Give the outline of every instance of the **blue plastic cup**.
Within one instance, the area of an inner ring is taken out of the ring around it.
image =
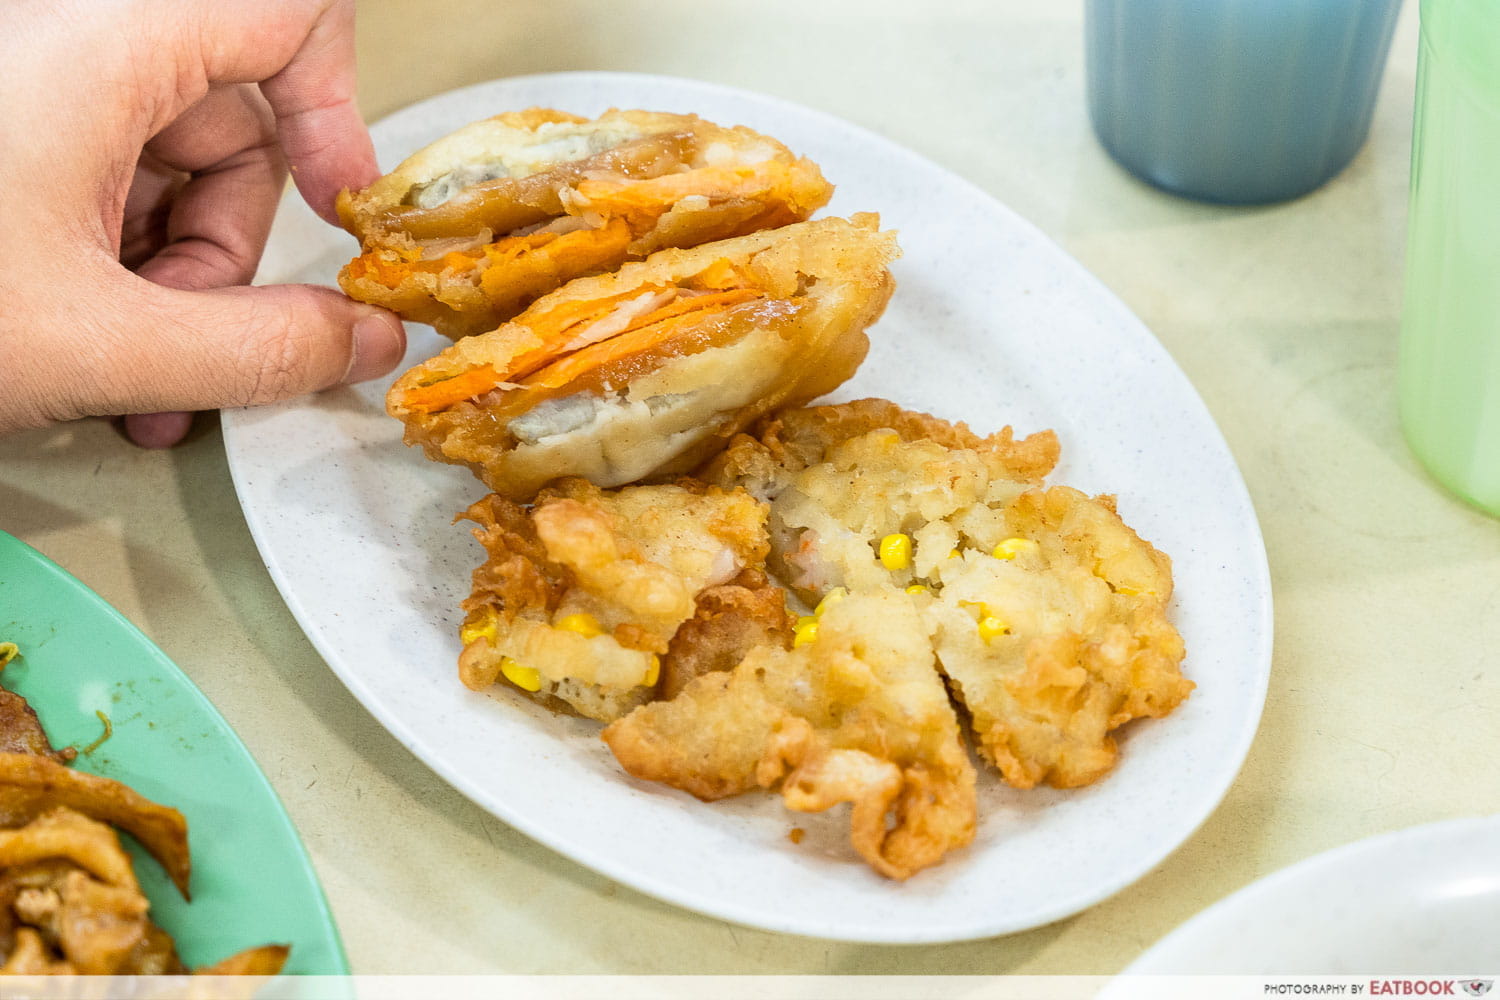
[[[1176,194],[1213,202],[1239,204],[1281,201],[1310,192],[1346,167],[1366,139],[1401,0],[1088,0],[1085,17],[1088,100],[1093,127],[1104,147],[1121,165],[1146,181]]]

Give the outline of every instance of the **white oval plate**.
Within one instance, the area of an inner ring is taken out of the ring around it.
[[[1131,975],[1432,975],[1460,977],[1500,972],[1500,816],[1445,821],[1367,838],[1314,856],[1257,881],[1198,914],[1163,939],[1128,968],[1119,988],[1124,990]]]
[[[641,75],[572,73],[499,80],[432,98],[382,121],[372,129],[383,168],[446,132],[499,111],[542,104],[592,116],[612,106],[687,112],[763,130],[819,162],[839,190],[824,215],[873,210],[901,234],[898,288],[864,367],[836,398],[879,395],[990,431],[1008,423],[1022,432],[1055,427],[1064,455],[1054,481],[1118,495],[1122,516],[1175,559],[1178,595],[1174,612],[1199,689],[1172,718],[1128,726],[1120,768],[1103,782],[1084,790],[1015,792],[989,773],[983,778],[976,843],[902,885],[872,875],[848,848],[843,813],[812,817],[784,812],[778,800],[757,793],[709,807],[675,791],[626,779],[588,722],[555,716],[517,697],[469,693],[456,679],[458,607],[482,550],[451,518],[484,492],[465,470],[431,463],[401,443],[401,427],[382,410],[389,379],[270,407],[225,412],[222,432],[246,519],[275,583],[312,642],[357,698],[401,741],[462,793],[515,827],[584,865],[654,896],[708,914],[766,929],[867,942],[940,942],[1020,931],[1073,914],[1137,880],[1189,836],[1218,803],[1243,762],[1263,705],[1270,663],[1271,602],[1264,548],[1247,491],[1221,436],[1191,385],[1152,335],[1100,283],[1029,224],[966,181],[868,131],[796,105],[705,83]],[[356,246],[289,195],[280,210],[257,280],[331,283]],[[411,326],[409,366],[447,343],[426,327]],[[794,824],[809,830],[800,846],[787,838]]]

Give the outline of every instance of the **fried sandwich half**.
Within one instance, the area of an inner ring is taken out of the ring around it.
[[[665,250],[606,275],[576,279],[494,331],[461,340],[396,380],[387,397],[387,411],[405,423],[407,444],[420,444],[434,460],[468,466],[493,491],[512,499],[525,500],[547,481],[561,475],[580,475],[601,486],[617,486],[649,477],[686,472],[716,452],[738,431],[773,409],[798,405],[832,390],[851,376],[869,349],[865,329],[881,315],[895,285],[887,266],[898,254],[894,234],[880,231],[877,216],[816,220],[684,250]]]
[[[455,338],[488,331],[571,278],[610,270],[663,248],[693,246],[804,220],[831,198],[832,188],[810,160],[796,157],[778,141],[743,127],[724,128],[696,116],[616,109],[592,120],[550,109],[529,109],[476,122],[420,150],[366,190],[342,193],[337,206],[344,227],[361,240],[361,252],[340,274],[340,285],[354,298],[380,305]]]

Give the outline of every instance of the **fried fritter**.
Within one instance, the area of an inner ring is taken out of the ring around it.
[[[802,221],[829,200],[832,190],[811,161],[796,157],[780,143],[743,127],[724,128],[692,115],[612,110],[594,121],[549,109],[530,109],[476,122],[420,150],[364,191],[342,193],[337,207],[345,227],[361,239],[362,251],[338,276],[342,287],[354,298],[384,306],[455,339],[493,329],[538,298],[576,277],[608,271],[667,247],[689,247]]]
[[[762,567],[767,550],[764,505],[741,490],[723,490],[698,484],[639,486],[606,492],[574,477],[542,490],[529,510],[493,494],[473,505],[463,516],[476,523],[475,536],[486,549],[487,559],[473,574],[473,592],[465,602],[460,675],[466,686],[479,691],[501,680],[555,709],[564,708],[604,722],[616,718],[652,697],[680,626],[700,614],[699,598],[706,598],[695,651],[677,650],[679,665],[699,656],[712,658],[715,641],[738,647],[741,637],[712,626],[713,608],[735,599],[723,589],[733,581],[766,587],[743,572]]]
[[[387,410],[406,425],[405,439],[436,461],[465,465],[493,491],[522,502],[552,478],[574,474],[606,487],[686,472],[720,450],[731,437],[763,414],[828,393],[851,376],[869,349],[865,329],[881,315],[895,285],[887,266],[898,254],[893,234],[880,232],[876,215],[808,222],[685,250],[666,250],[610,274],[574,280],[495,331],[460,341],[397,379],[387,396]]]
[[[1165,614],[1172,587],[1169,560],[1118,519],[1110,497],[1091,498],[1066,486],[1025,492],[1006,508],[992,533],[975,524],[974,546],[939,567],[926,613],[940,664],[969,712],[979,749],[1014,787],[1028,788],[1042,782],[1058,787],[1076,787],[1095,781],[1115,765],[1118,750],[1110,732],[1135,718],[1165,716],[1187,697],[1194,685],[1179,673],[1185,645]]]
[[[888,589],[842,600],[822,615],[817,642],[787,650],[770,645],[756,647],[732,672],[709,672],[691,681],[675,699],[648,704],[607,727],[602,735],[626,771],[639,778],[664,782],[708,801],[758,788],[779,789],[787,807],[815,813],[842,802],[851,802],[851,839],[856,850],[878,873],[904,880],[973,839],[976,811],[975,776],[962,742],[957,719],[934,663],[925,625],[908,597]]]
[[[118,781],[69,769],[60,762],[36,716],[21,696],[0,688],[7,709],[0,713],[0,743],[9,749],[0,752],[0,975],[175,975],[188,971],[177,955],[173,938],[150,919],[150,902],[142,893],[131,858],[124,852],[114,826],[129,832],[163,867],[186,899],[191,868],[185,819],[177,810],[155,803]],[[269,945],[244,951],[196,972],[215,975],[274,975],[280,971],[290,951],[287,945]],[[18,653],[14,644],[0,642],[0,668]]]
[[[188,897],[191,867],[186,820],[178,810],[154,802],[118,781],[70,769],[43,754],[0,752],[0,827],[19,827],[55,808],[64,807],[128,831],[162,865],[184,897]]]
[[[1185,650],[1165,611],[1171,592],[1170,561],[1121,522],[1109,497],[1092,499],[1066,487],[1043,488],[1038,484],[1057,458],[1056,440],[1047,432],[1016,442],[1007,430],[986,440],[926,415],[904,413],[880,400],[782,414],[759,428],[759,438],[742,437],[706,471],[720,486],[741,485],[770,502],[771,570],[811,606],[830,592],[860,593],[898,586],[921,611],[938,664],[969,714],[980,750],[1015,787],[1087,785],[1110,769],[1118,752],[1110,731],[1136,717],[1166,715],[1194,686],[1178,672]]]

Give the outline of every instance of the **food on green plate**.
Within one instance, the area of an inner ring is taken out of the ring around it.
[[[186,898],[191,870],[186,821],[180,812],[149,800],[118,781],[72,770],[59,761],[68,757],[52,749],[35,713],[21,696],[0,687],[0,796],[0,975],[135,975],[180,974],[188,971],[179,958],[172,938],[152,921],[131,860],[122,848],[116,828],[128,832],[160,863]],[[290,950],[283,944],[247,949],[197,973],[221,975],[272,975],[280,971]],[[0,652],[0,668],[16,655],[14,645]]]

